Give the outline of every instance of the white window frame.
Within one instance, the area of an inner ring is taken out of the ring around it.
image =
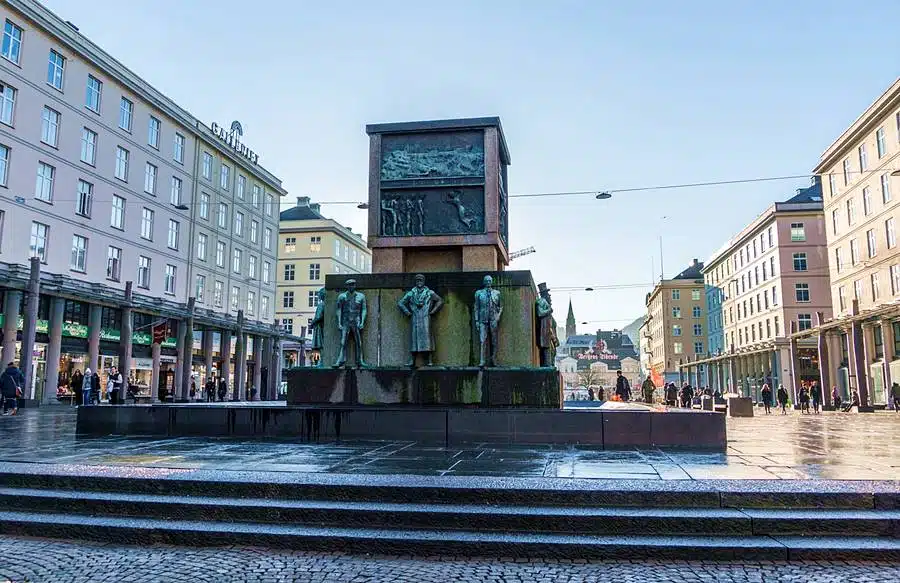
[[[165,270],[164,287],[164,293],[171,295],[175,295],[175,291],[177,283],[177,266],[168,263]]]
[[[12,127],[14,124],[16,98],[18,93],[17,89],[5,83],[0,83],[0,122]]]
[[[210,196],[208,193],[202,192],[200,193],[199,210],[199,215],[201,219],[205,220],[209,220]]]
[[[263,241],[264,249],[271,252],[272,246],[272,236],[273,232],[270,227],[264,227],[264,239]]]
[[[896,247],[896,237],[894,225],[894,221],[893,216],[885,221],[885,226],[886,240],[888,249],[892,249]]]
[[[195,292],[194,297],[198,303],[204,303],[205,287],[205,281],[206,279],[205,275],[197,274],[195,278]]]
[[[890,173],[885,173],[880,176],[880,181],[882,193],[882,199],[884,204],[891,202],[892,198],[890,187]]]
[[[249,235],[251,243],[256,244],[258,243],[259,226],[259,222],[255,220],[251,220],[250,231]]]
[[[92,213],[93,193],[94,185],[86,181],[79,179],[77,185],[76,205],[75,214],[84,217],[90,218]]]
[[[116,154],[115,177],[124,182],[128,182],[128,176],[130,160],[130,151],[120,146],[117,146]]]
[[[155,211],[143,206],[141,216],[141,229],[140,234],[141,238],[149,241],[153,241],[153,234],[155,218]]]
[[[6,186],[8,180],[10,157],[11,150],[7,145],[0,144],[0,186]]]
[[[218,212],[218,227],[221,229],[227,229],[228,223],[228,206],[226,203],[220,202]]]
[[[220,188],[226,191],[230,191],[230,166],[221,163],[220,168]]]
[[[208,152],[203,152],[202,165],[201,169],[202,177],[208,181],[212,180],[213,159],[212,155]]]
[[[213,302],[215,307],[222,307],[224,299],[224,282],[219,280],[214,280],[214,293]]]
[[[168,223],[167,240],[167,245],[169,249],[178,250],[180,235],[180,223],[173,219],[169,219]]]
[[[95,113],[99,114],[101,110],[102,98],[103,82],[91,75],[88,75],[86,87],[85,104],[85,108]]]
[[[876,148],[877,154],[879,159],[883,158],[886,152],[886,140],[884,127],[881,127],[876,130]]]
[[[114,246],[108,246],[106,278],[111,281],[120,281],[121,277],[122,249]]]
[[[182,134],[175,132],[173,140],[173,160],[178,163],[184,165],[185,143],[185,138]]]
[[[126,198],[116,195],[112,195],[111,207],[110,226],[123,231],[125,227],[125,216]]]
[[[875,229],[870,229],[866,231],[867,248],[868,258],[872,258],[877,256],[877,238],[876,234]]]
[[[183,181],[179,178],[173,175],[171,179],[170,194],[170,204],[174,206],[180,206],[182,203],[183,185]]]
[[[161,137],[161,121],[157,118],[151,115],[148,121],[148,145],[154,149],[159,150]]]
[[[42,161],[38,161],[34,198],[43,202],[52,203],[53,199],[54,191],[55,174],[56,170],[55,167]]]
[[[96,155],[98,134],[86,127],[82,128],[81,144],[80,161],[94,167],[96,163]]]
[[[150,289],[150,285],[152,265],[152,259],[146,256],[139,256],[138,261],[138,268],[136,280],[136,286],[145,289]]]
[[[232,269],[233,273],[237,274],[241,274],[241,268],[243,260],[243,255],[242,250],[238,248],[234,248],[232,255]]]
[[[199,233],[197,242],[196,255],[197,259],[204,262],[207,260],[208,246],[208,235],[204,233]]]
[[[118,127],[126,132],[131,133],[133,128],[134,114],[134,103],[125,97],[122,97],[120,101],[120,106]]]
[[[47,84],[55,89],[62,92],[64,87],[66,58],[60,53],[54,49],[50,49],[48,56],[48,65]]]
[[[31,226],[29,248],[29,257],[38,257],[42,263],[46,264],[47,260],[47,249],[49,245],[49,226],[39,222],[33,221]]]
[[[69,269],[81,273],[86,273],[88,245],[88,238],[78,234],[74,234],[72,238],[72,246]]]
[[[59,127],[61,123],[61,113],[45,105],[42,111],[41,134],[41,142],[57,149],[59,138]]]
[[[20,64],[23,40],[24,40],[24,30],[8,19],[5,21],[2,42],[2,50],[0,50],[0,56],[18,65]]]
[[[217,241],[216,246],[216,263],[217,267],[224,269],[226,264],[227,247],[226,243],[221,241]]]
[[[870,215],[872,211],[871,194],[869,186],[865,186],[862,190],[862,195],[864,216]]]
[[[147,162],[145,168],[145,177],[144,192],[156,196],[156,191],[158,175],[158,167],[151,163]]]

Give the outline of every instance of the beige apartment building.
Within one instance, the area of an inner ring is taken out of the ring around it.
[[[650,377],[658,388],[668,382],[679,382],[680,365],[689,360],[695,360],[706,353],[707,347],[706,324],[706,310],[702,270],[703,263],[694,258],[693,264],[673,278],[661,280],[647,297],[647,320],[643,329],[649,349]],[[695,386],[700,384],[695,381],[688,381]]]
[[[278,302],[276,314],[285,332],[305,339],[311,335],[310,325],[318,304],[317,291],[325,285],[325,275],[367,273],[371,271],[371,252],[367,247],[362,236],[337,222],[320,215],[320,204],[310,202],[310,197],[298,197],[296,206],[281,212],[278,251],[277,294]],[[285,366],[298,366],[303,364],[303,346],[285,343]],[[311,355],[312,360],[318,355]]]
[[[820,372],[824,386],[836,386],[846,400],[851,391],[859,390],[863,409],[887,405],[889,389],[893,381],[900,379],[900,361],[895,360],[900,348],[900,252],[897,243],[897,223],[900,219],[900,117],[900,79],[898,79],[861,114],[824,152],[814,170],[821,178],[825,192],[825,213],[831,292],[835,317],[810,330],[803,331],[797,336],[817,338],[820,349]]]
[[[727,243],[705,263],[704,274],[708,313],[709,356],[686,366],[693,375],[704,365],[707,373],[703,383],[723,393],[734,392],[760,399],[761,386],[766,383],[776,388],[781,383],[792,395],[801,381],[809,382],[819,379],[817,345],[815,339],[789,340],[791,330],[801,331],[812,328],[817,314],[831,319],[831,299],[821,183],[816,176],[811,187],[800,189],[791,199],[773,204]]]

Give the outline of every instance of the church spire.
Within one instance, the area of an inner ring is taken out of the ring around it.
[[[570,298],[569,302],[567,319],[566,320],[566,338],[571,337],[576,335],[576,323],[572,303]]]

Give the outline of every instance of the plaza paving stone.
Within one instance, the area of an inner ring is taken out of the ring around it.
[[[99,466],[277,472],[358,474],[363,475],[394,474],[437,476],[487,476],[649,480],[900,480],[900,415],[890,412],[804,415],[794,412],[786,416],[776,414],[727,420],[728,445],[727,452],[647,449],[604,450],[588,446],[526,446],[478,444],[449,448],[422,445],[411,441],[302,443],[299,435],[297,441],[190,437],[168,438],[114,437],[75,438],[73,407],[52,407],[20,411],[17,417],[0,417],[0,439],[17,445],[0,449],[0,461]]]
[[[0,542],[0,583],[111,583],[115,582],[218,583],[244,582],[252,583],[311,582],[351,583],[428,582],[505,583],[545,582],[562,583],[615,581],[620,582],[660,583],[712,581],[721,582],[891,582],[900,580],[900,567],[886,563],[857,562],[796,562],[602,561],[531,559],[493,559],[367,555],[364,548],[355,554],[278,551],[250,547],[184,548],[165,546],[134,546],[5,536]]]

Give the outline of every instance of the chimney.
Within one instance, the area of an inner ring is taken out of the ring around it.
[[[318,203],[310,203],[309,206],[311,210],[317,213],[321,212],[320,211],[320,204]]]
[[[302,197],[297,197],[297,206],[299,207],[306,206],[310,206],[310,197],[304,196]]]
[[[693,265],[696,266],[697,266],[699,262],[697,258],[694,258],[693,261]]]

